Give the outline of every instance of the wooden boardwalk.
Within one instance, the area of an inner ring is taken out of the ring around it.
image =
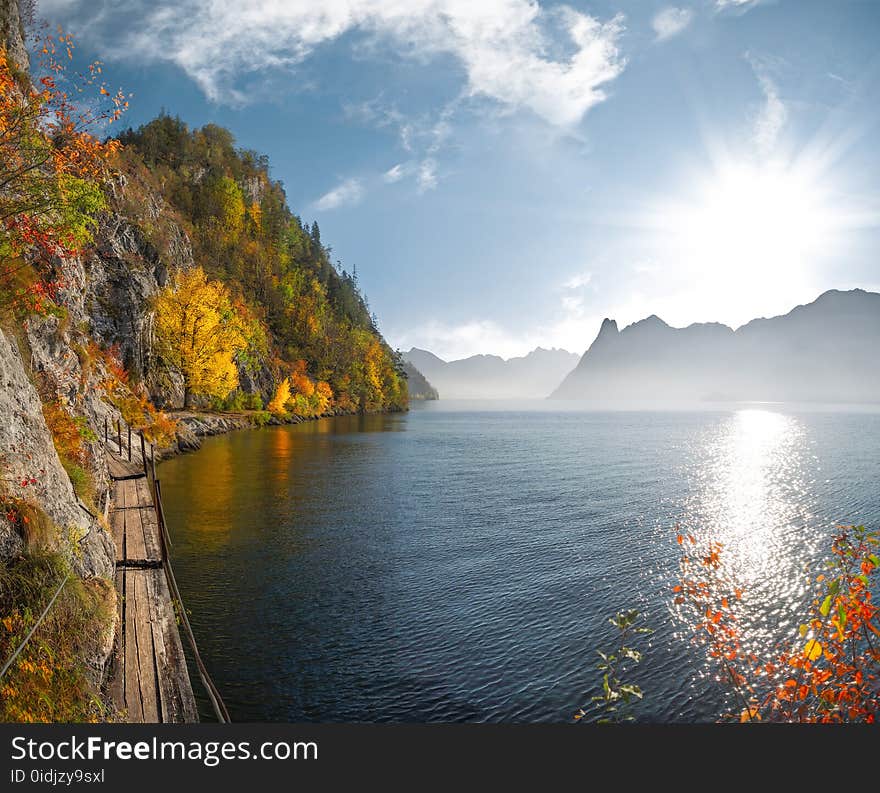
[[[118,639],[110,682],[111,700],[125,722],[197,722],[197,710],[164,567],[164,554],[157,514],[149,483],[141,468],[108,453],[108,461],[112,482],[111,499],[108,517],[116,550],[116,583],[119,607]]]

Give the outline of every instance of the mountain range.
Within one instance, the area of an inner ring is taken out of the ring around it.
[[[550,398],[583,400],[613,406],[629,404],[668,404],[699,401],[768,401],[880,403],[880,369],[877,365],[880,346],[880,294],[856,289],[849,291],[831,290],[779,317],[755,319],[735,330],[719,323],[696,324],[676,329],[654,315],[619,330],[615,320],[604,319],[597,337],[580,361],[553,393]]]
[[[578,355],[559,349],[544,349],[539,347],[525,356],[505,359],[495,355],[477,355],[458,360],[446,361],[425,350],[413,348],[403,355],[405,361],[416,368],[437,390],[441,399],[546,398],[578,362]]]

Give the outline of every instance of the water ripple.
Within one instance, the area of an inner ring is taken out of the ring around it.
[[[647,692],[638,717],[647,721],[713,720],[726,706],[706,663],[669,611],[669,593],[678,567],[674,524],[724,541],[728,562],[749,593],[744,625],[751,647],[767,646],[795,617],[806,596],[804,572],[819,560],[835,522],[880,523],[880,503],[875,486],[880,468],[875,449],[880,415],[754,408],[687,413],[596,413],[547,410],[452,410],[437,402],[403,415],[343,418],[208,439],[200,453],[171,460],[160,467],[176,567],[201,649],[236,721],[564,721],[596,691],[595,650],[613,639],[606,617],[624,607],[641,608],[655,629],[636,680]]]

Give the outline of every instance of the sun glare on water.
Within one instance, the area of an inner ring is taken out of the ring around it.
[[[704,438],[704,455],[693,467],[698,490],[686,513],[685,527],[720,544],[726,573],[747,594],[741,605],[740,621],[741,639],[752,651],[766,651],[801,610],[809,592],[810,577],[805,574],[804,561],[813,558],[824,537],[812,529],[813,518],[804,494],[809,488],[810,470],[809,445],[803,424],[795,416],[759,407],[748,407],[723,418]]]
[[[737,412],[727,427],[723,437],[716,472],[718,489],[715,494],[714,512],[720,527],[729,543],[741,546],[736,550],[749,557],[753,565],[766,560],[773,538],[768,535],[769,527],[786,523],[791,506],[785,496],[778,473],[785,470],[787,477],[793,477],[792,459],[796,457],[796,443],[792,442],[797,433],[797,422],[782,414],[762,409],[745,409]]]

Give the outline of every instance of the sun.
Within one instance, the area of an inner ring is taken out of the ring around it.
[[[820,263],[835,251],[840,213],[835,209],[828,183],[818,169],[801,162],[768,161],[745,157],[716,160],[710,168],[683,177],[675,187],[675,195],[663,197],[650,209],[647,225],[652,230],[661,258],[674,264],[676,273],[685,281],[690,295],[702,295],[701,302],[709,317],[733,323],[750,318],[748,311],[761,311],[810,293]]]
[[[670,229],[684,250],[695,260],[716,266],[734,266],[742,273],[759,273],[768,278],[791,276],[792,270],[805,267],[822,250],[829,239],[831,213],[825,205],[820,186],[813,181],[809,174],[780,164],[759,165],[744,162],[727,164],[700,183],[693,203],[679,208]]]

